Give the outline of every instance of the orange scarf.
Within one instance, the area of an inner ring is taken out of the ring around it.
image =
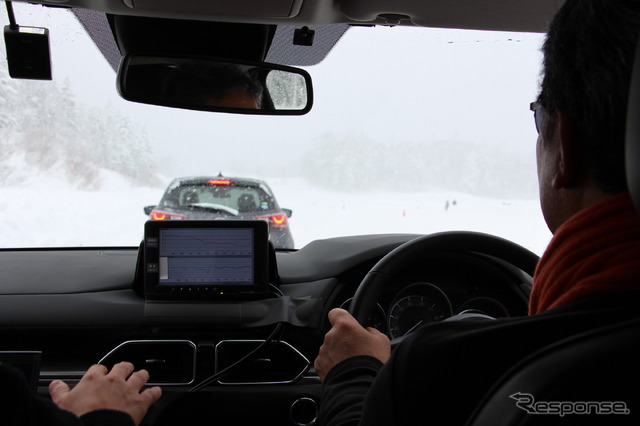
[[[529,314],[536,314],[597,293],[626,290],[640,290],[640,215],[635,211],[629,193],[614,196],[579,212],[564,223],[556,232],[536,268],[529,307]]]

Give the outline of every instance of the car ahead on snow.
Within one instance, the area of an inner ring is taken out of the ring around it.
[[[169,184],[158,205],[144,206],[144,212],[153,220],[265,220],[269,226],[269,238],[276,249],[294,249],[294,243],[288,221],[292,214],[292,210],[280,208],[270,187],[263,181],[255,179],[231,177],[225,177],[219,175],[215,177],[190,177],[176,178]]]

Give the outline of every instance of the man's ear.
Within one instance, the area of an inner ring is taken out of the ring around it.
[[[558,159],[557,172],[552,181],[552,186],[557,189],[564,188],[570,188],[579,182],[582,176],[582,169],[581,152],[574,123],[563,109],[559,109],[556,113],[555,122],[556,128],[555,130],[556,146],[558,150]]]

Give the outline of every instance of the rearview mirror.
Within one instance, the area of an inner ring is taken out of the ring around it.
[[[269,63],[232,60],[221,58],[165,56],[130,53],[123,58],[118,71],[118,92],[127,101],[194,110],[249,114],[282,115],[304,115],[311,109],[313,98],[311,78],[307,72],[301,69]]]

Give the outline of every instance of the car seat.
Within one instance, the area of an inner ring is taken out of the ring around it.
[[[477,408],[468,426],[591,425],[640,425],[640,396],[637,385],[640,381],[640,317],[629,321],[593,330],[561,341],[537,351],[510,369]]]
[[[640,316],[629,321],[589,331],[546,347],[528,357],[509,370],[499,381],[478,406],[466,426],[474,426],[579,424],[588,425],[614,425],[640,424]],[[627,116],[625,150],[625,165],[628,187],[636,209],[640,213],[640,41],[637,45],[631,82]],[[539,413],[550,410],[578,412],[583,409],[588,410],[585,414],[547,415]],[[610,414],[587,414],[598,410],[608,410]],[[614,410],[620,410],[620,414],[610,413]],[[543,405],[549,401],[555,405]],[[628,410],[627,415],[621,410]]]
[[[242,194],[238,199],[238,212],[248,212],[255,211],[257,207],[254,196],[250,194]]]

